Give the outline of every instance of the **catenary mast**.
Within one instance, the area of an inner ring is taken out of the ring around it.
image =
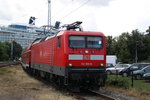
[[[50,30],[51,24],[51,0],[48,0],[48,27]]]

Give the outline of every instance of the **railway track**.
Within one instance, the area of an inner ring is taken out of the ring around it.
[[[116,99],[108,95],[101,93],[99,92],[101,91],[88,90],[91,92],[97,95],[97,96],[101,96],[100,97],[104,98],[104,100],[116,100]]]
[[[53,86],[57,89],[55,90],[58,90],[68,95],[70,95],[77,99],[78,100],[118,100],[114,98],[103,93],[100,93],[100,91],[88,90],[87,90],[83,92],[75,93],[70,90],[66,89],[65,88],[58,85],[58,83],[56,86],[56,84],[52,82],[52,83],[48,80],[44,79],[40,77],[38,77],[32,74],[27,72],[29,76],[30,75],[32,77],[33,77],[38,80],[42,82],[46,85],[48,86],[49,85]]]
[[[4,63],[0,63],[0,68],[5,67],[12,65],[17,65],[21,63],[18,61],[16,62],[10,62]]]
[[[77,100],[118,100],[114,98],[105,94],[103,94],[98,91],[91,90],[87,90],[87,92],[83,94],[81,93],[71,93],[71,95],[75,97]]]

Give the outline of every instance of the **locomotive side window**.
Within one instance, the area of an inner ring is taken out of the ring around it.
[[[87,39],[87,48],[95,48],[99,49],[102,48],[102,37],[92,37],[88,36]]]
[[[68,45],[72,48],[85,48],[85,36],[70,36],[69,39],[69,44],[71,45]]]
[[[102,44],[103,40],[102,42],[102,37],[96,36],[70,36],[69,39],[69,47],[72,48],[91,48],[98,49],[102,48]]]
[[[62,47],[61,46],[61,37],[58,37],[58,48]]]

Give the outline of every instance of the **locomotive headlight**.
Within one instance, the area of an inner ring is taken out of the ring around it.
[[[89,51],[87,50],[85,50],[85,53],[89,53]]]
[[[72,63],[67,64],[71,67],[72,65]]]
[[[102,63],[99,65],[103,67],[105,65]]]

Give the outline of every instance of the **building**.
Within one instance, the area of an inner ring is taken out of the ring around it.
[[[25,48],[30,44],[37,38],[40,38],[45,37],[45,33],[49,33],[48,30],[47,30],[43,28],[39,28],[34,26],[36,25],[32,25],[28,24],[29,25],[21,24],[12,24],[6,27],[4,26],[0,26],[0,42],[6,42],[4,41],[10,42],[14,41],[18,43],[23,47],[21,48]]]

